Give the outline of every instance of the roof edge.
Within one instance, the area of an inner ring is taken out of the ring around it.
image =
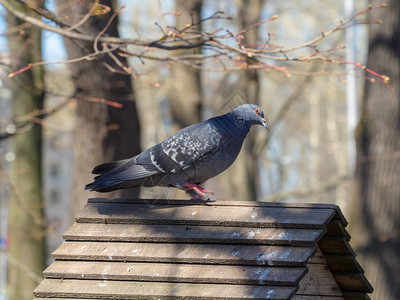
[[[153,205],[157,204],[166,205],[164,204],[173,205],[201,205],[224,206],[239,206],[262,207],[274,207],[297,208],[329,209],[334,209],[336,212],[335,219],[339,219],[345,227],[349,224],[348,223],[341,210],[340,207],[334,204],[310,203],[295,203],[273,202],[242,201],[214,201],[204,202],[192,200],[182,199],[142,199],[120,198],[89,198],[87,203],[115,203],[124,204],[122,203],[131,204],[148,204]]]

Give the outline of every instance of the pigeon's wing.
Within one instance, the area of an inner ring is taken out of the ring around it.
[[[221,144],[221,137],[220,133],[211,122],[205,122],[200,123],[185,128],[168,138],[166,140],[143,152],[135,158],[135,163],[145,166],[150,165],[154,166],[161,173],[178,173],[192,166],[197,162],[212,154],[220,148]]]
[[[159,174],[175,173],[178,174],[187,169],[195,165],[200,161],[212,155],[220,149],[222,145],[223,136],[212,121],[208,120],[185,128],[158,144],[144,151],[140,154],[130,159],[121,161],[108,163],[97,166],[92,172],[100,175],[95,178],[94,182],[86,186],[86,189],[97,190],[108,190],[112,187],[116,187],[126,182],[130,182],[132,186],[142,184],[145,179],[151,176]]]
[[[108,191],[107,189],[113,190],[110,187],[116,186],[123,183],[128,181],[132,183],[132,186],[140,185],[143,179],[158,173],[158,171],[155,167],[150,165],[148,166],[139,165],[135,163],[134,158],[124,160],[106,163],[98,166],[91,172],[95,174],[101,174],[94,178],[94,182],[86,185],[85,189],[95,190],[102,191],[100,190]]]

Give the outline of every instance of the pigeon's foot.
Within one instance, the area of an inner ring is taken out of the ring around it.
[[[213,192],[206,189],[198,185],[190,183],[185,183],[184,186],[184,190],[187,191],[192,190],[196,192],[199,195],[203,197],[207,195],[205,194],[210,194],[210,195],[214,194]]]
[[[208,194],[213,194],[213,192],[205,189],[202,187],[195,184],[189,183],[185,183],[184,188],[185,192],[194,200],[203,202],[207,202],[211,200],[209,198],[205,200],[205,196]]]

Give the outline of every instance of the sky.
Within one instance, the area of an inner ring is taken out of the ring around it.
[[[61,36],[57,34],[47,31],[42,31],[42,43],[43,53],[42,53],[44,61],[59,61],[67,59],[67,54],[63,45],[63,41]],[[46,0],[46,7],[51,11],[55,11],[55,0]]]
[[[7,27],[5,20],[6,19],[2,17],[6,15],[6,11],[4,7],[0,5],[0,17],[1,15],[0,22],[0,52],[2,53],[7,52],[7,40],[4,34],[6,33]]]
[[[154,21],[149,22],[148,10],[148,6],[153,5],[158,2],[155,1],[145,2],[134,0],[120,0],[119,5],[124,5],[125,7],[120,14],[120,33],[121,37],[132,37],[136,35],[132,33],[132,28],[135,24],[139,24],[143,27],[151,27],[155,26]],[[43,40],[42,38],[43,60],[46,61],[61,61],[67,59],[67,55],[63,45],[62,39],[60,35],[47,31],[42,32]],[[4,34],[8,28],[4,18],[0,18],[0,52],[7,53],[7,40]],[[166,1],[162,1],[162,11],[169,12],[174,10],[174,0],[168,0]],[[51,11],[55,11],[55,0],[46,0],[46,7]],[[5,16],[6,12],[4,7],[0,5],[0,16]],[[173,16],[166,16],[168,24],[173,24]],[[213,7],[213,3],[206,3],[205,7]],[[52,23],[43,18],[42,20],[48,23]],[[160,19],[157,15],[153,20]],[[204,14],[208,13],[206,8]],[[342,5],[344,3],[338,3],[338,5]]]
[[[64,47],[62,37],[55,33],[44,30],[42,33],[42,50],[43,60],[49,62],[67,60],[67,54]],[[144,19],[142,20],[138,20],[141,24],[148,22],[146,13],[139,12],[146,9],[146,5],[143,5],[143,2],[139,1],[125,0],[120,0],[118,5],[125,6],[120,15],[120,23],[127,25],[131,24],[132,12],[136,10],[139,17]],[[0,17],[0,52],[4,53],[8,52],[7,39],[4,34],[8,28],[4,17]],[[162,11],[173,11],[173,0],[162,1]],[[132,34],[130,26],[121,26],[120,31],[121,37],[130,37]],[[55,11],[56,6],[54,0],[46,0],[46,7],[51,11]],[[6,11],[4,7],[0,5],[0,16],[6,16]],[[42,20],[47,23],[51,24],[53,23],[43,18]]]
[[[47,31],[42,31],[42,45],[43,53],[42,53],[44,61],[56,61],[63,60],[67,58],[66,52],[64,48],[62,39],[60,35]],[[4,17],[0,17],[0,52],[5,53],[8,51],[7,40],[5,33],[7,29],[7,25]],[[53,11],[55,8],[55,4],[54,0],[46,0],[46,6],[49,10]],[[4,7],[0,5],[0,16],[6,16],[6,11]],[[43,19],[46,23],[52,23],[47,21]]]

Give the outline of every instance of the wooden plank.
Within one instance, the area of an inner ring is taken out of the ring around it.
[[[338,206],[334,204],[308,203],[299,203],[295,202],[291,203],[287,202],[284,203],[280,202],[267,202],[245,201],[217,201],[215,200],[207,203],[192,201],[194,200],[181,199],[183,200],[169,199],[137,199],[115,198],[89,198],[87,203],[123,203],[130,204],[171,205],[195,205],[218,206],[236,206],[259,207],[275,207],[298,208],[326,209],[331,209],[335,210],[335,214],[333,218],[340,220],[346,227],[348,223],[342,212]]]
[[[72,280],[44,279],[42,282],[34,291],[34,296],[43,298],[50,297],[70,297],[110,299],[147,299],[151,298],[162,299],[243,299],[288,299],[296,292],[294,287],[257,286],[247,285],[209,284],[174,283],[154,282],[118,281],[86,280]]]
[[[326,260],[325,259],[324,255],[321,251],[318,245],[316,247],[316,251],[313,256],[312,256],[308,262],[308,264],[327,264]]]
[[[299,289],[296,293],[296,295],[307,295],[330,296],[342,296],[342,293],[332,274],[329,270],[326,264],[307,264],[309,271],[301,281],[300,280]]]
[[[188,264],[148,263],[125,262],[73,261],[54,261],[43,273],[44,278],[85,279],[113,280],[151,281],[170,282],[203,283],[211,283],[240,284],[290,286],[296,286],[300,280],[307,272],[307,267],[284,267],[250,266],[214,265]]]
[[[350,234],[348,233],[343,224],[340,220],[336,220],[336,219],[330,221],[327,226],[327,230],[326,235],[329,236],[344,236],[349,241],[351,238]]]
[[[355,256],[355,253],[345,237],[331,236],[327,236],[325,235],[318,243],[319,246],[321,250],[324,254],[335,254],[350,255]]]
[[[335,209],[336,213],[334,217],[332,218],[335,219],[342,221],[340,222],[345,226],[343,227],[347,227],[348,223],[348,222],[344,216],[339,206],[335,205]]]
[[[339,286],[342,290],[352,292],[360,292],[371,293],[373,292],[373,288],[372,286],[363,274],[359,273],[342,273],[334,272],[333,275]]]
[[[364,273],[364,271],[357,261],[353,255],[347,255],[327,254],[323,254],[317,245],[317,251],[308,262],[309,264],[316,263],[323,263],[328,264],[329,268],[332,272],[357,272]]]
[[[52,256],[57,259],[70,260],[93,260],[114,261],[171,262],[192,263],[254,265],[285,266],[304,266],[315,250],[315,247],[276,246],[253,245],[205,244],[185,244],[151,243],[85,242],[64,242],[60,247],[53,252]]]
[[[65,240],[72,241],[113,241],[136,242],[176,242],[199,243],[231,243],[254,244],[279,245],[290,245],[313,246],[322,236],[325,230],[319,229],[294,229],[272,228],[258,228],[258,229],[242,227],[226,227],[204,226],[168,225],[144,225],[106,224],[74,223],[66,232],[63,236]]]
[[[325,256],[326,262],[327,260],[328,265],[332,272],[355,272],[364,273],[364,271],[360,265],[357,261],[354,256],[350,255],[342,255],[326,254]]]
[[[339,207],[334,204],[311,203],[307,202],[306,203],[288,202],[268,202],[246,201],[215,200],[208,202],[204,203],[186,199],[142,199],[120,198],[89,198],[87,203],[104,203],[137,204],[164,205],[179,205],[177,206],[186,205],[197,205],[220,206],[237,206],[260,207],[276,207],[299,208],[329,209],[335,209]]]
[[[343,292],[343,296],[345,300],[371,300],[368,294],[359,292]]]
[[[115,223],[132,224],[195,225],[255,227],[260,228],[270,227],[289,228],[324,228],[335,214],[335,210],[329,209],[293,208],[273,207],[236,207],[195,205],[191,206],[165,205],[129,204],[88,203],[83,210],[79,212],[76,218],[76,222],[85,223]]]
[[[290,299],[293,300],[344,300],[344,298],[343,297],[329,296],[317,296],[305,295],[307,296],[301,295],[295,295]]]

